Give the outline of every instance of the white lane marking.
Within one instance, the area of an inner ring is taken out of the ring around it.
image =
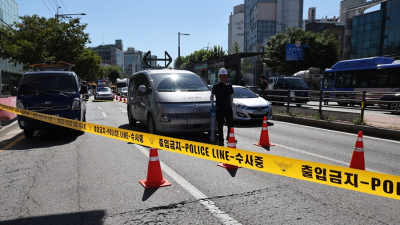
[[[359,134],[355,134],[344,132],[331,130],[320,128],[309,126],[296,124],[280,121],[273,120],[275,121],[273,122],[285,123],[283,124],[293,125],[301,127],[311,128],[313,129],[327,131],[335,133],[345,134],[348,135],[356,136]],[[399,144],[400,144],[400,141],[391,140],[379,138],[363,135],[363,137],[365,137],[377,140],[385,141],[394,143]]]
[[[101,110],[101,107],[99,107],[97,108]]]
[[[320,158],[330,161],[335,162],[339,164],[343,164],[344,165],[349,166],[350,163],[341,161],[331,158],[316,154],[305,151],[298,149],[282,145],[274,143],[277,146],[288,149],[294,151],[309,155]],[[366,168],[367,172],[368,171],[379,173],[385,174],[386,173],[382,172]]]
[[[224,224],[229,225],[238,225],[242,223],[240,223],[230,216],[225,212],[219,209],[212,201],[208,199],[208,197],[201,192],[195,187],[182,177],[170,168],[167,165],[160,161],[161,166],[164,173],[165,172],[166,173],[185,189],[194,197],[208,210]],[[139,145],[135,144],[135,145],[142,153],[148,157],[149,157],[149,151],[143,147]]]
[[[103,112],[100,113],[104,116],[102,117],[105,117],[106,119],[107,115]]]
[[[121,111],[122,112],[126,113],[128,111],[122,108],[119,108]]]

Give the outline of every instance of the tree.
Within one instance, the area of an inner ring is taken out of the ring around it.
[[[229,54],[236,54],[240,53],[240,49],[242,47],[236,42],[235,42],[232,47],[229,51]]]
[[[196,51],[185,57],[181,56],[181,64],[180,68],[177,67],[178,58],[177,57],[174,61],[174,68],[181,69],[186,68],[187,65],[212,59],[222,57],[226,55],[226,53],[221,46],[214,46],[213,48],[208,50],[202,49],[198,51]]]
[[[89,81],[96,80],[103,78],[105,74],[104,71],[100,72],[100,64],[102,60],[102,58],[101,57],[97,55],[97,53],[89,48],[85,48],[81,55],[76,59],[75,70],[77,74],[81,79]]]
[[[305,31],[297,27],[287,28],[287,34],[283,33],[277,34],[269,39],[266,44],[265,54],[262,59],[263,63],[274,71],[283,74],[290,75],[302,70],[305,70],[311,67],[317,67],[321,69],[329,68],[339,60],[339,52],[340,50],[337,44],[338,42],[334,37],[334,35],[330,34],[328,30],[326,30],[322,33],[315,33],[311,31]],[[303,44],[309,47],[304,48],[305,54],[305,60],[301,61],[286,61],[286,44],[295,43],[295,41],[299,41]]]
[[[67,22],[63,22],[58,19],[52,18],[47,19],[37,15],[20,17],[22,23],[14,22],[11,27],[7,26],[0,26],[0,32],[8,38],[0,38],[0,57],[8,59],[15,64],[22,63],[24,70],[29,69],[29,64],[36,63],[52,63],[62,61],[72,63],[76,63],[78,59],[85,50],[85,45],[90,42],[89,35],[83,32],[87,24],[81,24],[79,19],[72,19]]]
[[[122,71],[121,67],[120,67],[116,65],[112,65],[104,67],[105,71],[105,76],[109,78],[110,81],[114,84],[116,83],[116,79],[122,77]]]

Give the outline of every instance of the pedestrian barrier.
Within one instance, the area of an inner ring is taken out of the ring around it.
[[[264,172],[336,187],[381,196],[400,200],[400,177],[391,175],[356,169],[290,158],[226,147],[174,138],[118,128],[63,118],[30,111],[0,104],[0,109],[8,111],[38,120],[69,128],[123,141],[181,154],[200,158]],[[151,176],[150,181],[157,180]]]
[[[163,178],[161,167],[158,155],[158,152],[156,148],[150,148],[149,159],[148,170],[147,179],[145,180],[141,180],[139,181],[143,186],[146,189],[158,188],[161,187],[170,186],[171,184],[170,182]]]
[[[365,170],[365,161],[364,154],[363,139],[363,135],[362,131],[359,131],[357,139],[351,160],[350,165],[349,167],[354,169]]]
[[[265,115],[264,117],[262,127],[260,138],[259,142],[258,143],[254,143],[254,145],[262,147],[266,147],[275,146],[275,144],[270,143],[269,138],[268,130],[267,119]]]
[[[234,128],[232,127],[229,134],[228,142],[227,146],[228,148],[232,148],[236,149],[236,141],[234,133]],[[229,170],[233,169],[242,168],[239,166],[233,165],[225,163],[218,163],[217,165],[221,167],[225,168]]]

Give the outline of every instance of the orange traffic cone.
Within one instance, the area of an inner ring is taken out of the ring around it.
[[[127,99],[126,101],[126,97],[124,97],[124,101],[126,104]]]
[[[113,100],[116,100],[116,96],[117,95],[113,94]]]
[[[351,160],[349,168],[357,169],[361,170],[365,170],[364,148],[363,145],[363,135],[362,131],[359,131],[357,139]]]
[[[260,137],[260,141],[258,143],[254,143],[254,145],[264,147],[275,146],[274,144],[270,143],[269,139],[268,130],[267,119],[265,115],[264,117],[262,127],[262,129]]]
[[[171,184],[170,182],[163,178],[157,150],[156,148],[150,148],[150,154],[149,159],[148,170],[147,179],[145,180],[140,180],[139,182],[143,185],[145,189],[157,188],[159,187],[170,186]]]
[[[234,128],[232,127],[230,131],[229,136],[227,147],[229,148],[233,148],[236,149],[236,141],[234,133]],[[233,169],[242,168],[238,166],[237,166],[224,163],[220,163],[216,165],[218,165],[218,166],[228,169]]]
[[[119,97],[119,101],[122,101],[122,97],[120,95]]]

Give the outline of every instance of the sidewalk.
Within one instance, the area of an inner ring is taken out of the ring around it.
[[[370,126],[388,129],[400,130],[400,115],[395,115],[399,118],[392,117],[374,116],[366,115],[365,117],[366,123]]]

